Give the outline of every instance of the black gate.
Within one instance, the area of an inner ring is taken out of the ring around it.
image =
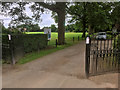
[[[99,40],[89,37],[87,37],[88,40],[86,42],[86,62],[85,69],[87,77],[91,76],[96,75],[104,74],[110,72],[118,72],[120,68],[119,69],[120,59],[120,36],[119,34],[117,35],[113,38],[104,40]]]

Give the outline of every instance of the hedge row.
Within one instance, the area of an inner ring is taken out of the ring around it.
[[[20,34],[18,35],[11,35],[11,42],[8,40],[8,35],[2,35],[2,44],[6,44],[6,45],[11,43],[11,46],[10,48],[5,48],[5,46],[2,47],[2,50],[3,54],[2,52],[3,59],[11,59],[9,58],[11,57],[7,58],[9,57],[7,56],[11,56],[11,51],[10,49],[14,50],[13,51],[13,52],[15,59],[18,58],[19,60],[20,56],[24,56],[22,54],[28,53],[30,52],[37,51],[46,47],[47,45],[47,35],[45,34],[29,34],[31,35],[27,34]]]
[[[38,50],[45,48],[47,45],[47,35],[45,34],[35,34],[33,35],[25,35],[23,36],[24,46],[25,53],[26,53]]]

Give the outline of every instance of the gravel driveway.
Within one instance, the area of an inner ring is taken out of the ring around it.
[[[81,41],[79,44],[69,47],[63,50],[60,50],[56,52],[43,57],[35,60],[26,64],[12,67],[10,65],[9,69],[4,66],[3,67],[3,76],[2,78],[3,88],[113,88],[117,87],[118,79],[118,74],[109,74],[102,76],[91,77],[88,79],[85,78],[84,64],[85,58],[85,41]],[[107,79],[106,81],[106,77],[108,77]],[[112,79],[112,83],[111,81]]]

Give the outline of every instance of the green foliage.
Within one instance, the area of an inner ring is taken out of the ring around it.
[[[2,33],[5,34],[7,34],[11,32],[3,26],[5,25],[1,25],[2,29]]]
[[[10,28],[6,29],[2,28],[2,34],[22,34],[22,32],[21,32],[16,28],[11,28],[13,29]]]
[[[4,48],[3,47],[2,45],[2,59],[4,59],[6,63],[6,61],[7,59],[9,63],[11,59],[10,58],[10,49]],[[2,44],[9,44],[8,36],[6,35],[2,35]]]
[[[79,36],[81,40],[82,38],[82,34],[84,33],[80,33],[70,32],[66,32],[65,35],[65,42],[68,44],[73,44],[73,36],[75,38],[75,42],[74,43],[78,42],[78,36]],[[51,39],[48,43],[48,45],[53,46],[55,46],[55,41],[58,37],[58,33],[56,32],[52,32],[51,35]],[[28,34],[40,34],[41,33],[41,34],[45,32],[27,32],[25,33]],[[86,34],[87,34],[87,33],[86,32]]]
[[[65,48],[65,46],[60,47],[51,49],[40,50],[42,51],[39,52],[34,52],[27,54],[22,58],[18,61],[18,64],[24,64],[28,62],[32,61],[36,59],[44,56],[57,51]]]
[[[55,25],[51,25],[51,32],[57,32],[58,31]]]
[[[114,9],[113,10],[111,13],[111,19],[113,22],[114,23],[120,23],[120,12],[119,14],[120,8],[120,1],[118,2],[114,2],[112,5]]]
[[[40,30],[40,28],[38,24],[21,24],[23,25],[18,25],[17,28],[21,28],[22,29],[26,28],[27,30],[27,31],[31,32],[29,31],[35,31]]]
[[[16,53],[16,51],[19,55],[19,51],[24,53],[28,53],[41,50],[42,49],[46,47],[47,45],[47,35],[43,34],[35,34],[37,35],[33,34],[34,35],[30,34],[32,35],[26,34],[21,34],[17,35],[19,34],[15,35],[17,34],[12,34],[12,42],[11,40],[12,44],[11,45],[14,49],[14,55],[17,56]],[[3,51],[2,56],[4,57],[2,57],[5,61],[6,59],[6,62],[11,60],[11,53],[10,49],[12,48],[3,48],[6,46],[2,47],[2,53]],[[10,41],[8,39],[8,35],[2,35],[2,44],[9,44]]]
[[[36,34],[32,35],[28,34],[30,35],[23,35],[24,47],[24,49],[26,53],[39,50],[46,47],[47,45],[47,35],[41,34]]]
[[[55,46],[55,40],[57,39],[58,35],[58,33],[54,32],[52,32],[51,35],[51,39],[48,43],[49,46],[52,47],[52,48],[42,50],[39,52],[32,52],[27,54],[22,58],[18,61],[18,64],[22,64],[32,61],[36,59],[44,56],[57,51],[65,48],[80,42],[79,40],[78,42],[78,36],[79,36],[81,41],[82,37],[82,33],[72,33],[74,32],[65,33],[65,38],[66,36],[65,41],[66,39],[66,44],[64,45],[58,45],[57,48],[54,48]],[[33,34],[34,33],[35,34],[44,33],[42,32],[25,32],[28,34]],[[74,44],[73,41],[73,36],[75,39]]]
[[[85,29],[89,27],[89,31],[92,32],[101,31],[105,31],[107,29],[112,29],[112,25],[117,23],[118,25],[120,22],[119,23],[120,19],[119,17],[120,17],[119,11],[118,13],[120,6],[120,2],[75,2],[72,6],[71,4],[67,10],[67,11],[71,16],[72,14],[72,20],[71,18],[70,23],[74,22],[76,24],[80,24],[75,26],[79,27],[80,25],[81,29],[82,27],[85,32],[87,30]]]
[[[79,43],[78,38],[79,35],[81,41],[82,37],[82,33],[72,33],[74,32],[69,33],[65,33],[66,39],[65,37],[66,44],[64,45],[58,45],[58,47],[57,48],[53,48],[55,47],[55,41],[58,37],[58,33],[52,32],[51,35],[51,39],[48,43],[49,47],[52,47],[50,48],[40,50],[40,52],[37,51],[41,48],[37,49],[37,47],[39,44],[43,44],[44,42],[45,46],[44,44],[45,47],[47,42],[45,43],[44,39],[45,39],[47,35],[43,35],[43,36],[41,35],[45,32],[26,32],[27,35],[16,35],[18,36],[14,35],[13,37],[15,38],[14,43],[15,41],[14,45],[18,45],[22,44],[20,43],[21,41],[25,43],[23,43],[24,45],[24,51],[26,52],[24,57],[19,60],[18,63],[19,64],[23,64],[31,61],[46,55],[57,51],[58,50],[60,50],[72,45],[78,43]],[[4,37],[3,39],[4,43],[8,43],[8,39],[7,35],[2,36]],[[9,58],[8,57],[9,53],[8,55],[4,55],[7,56],[7,60],[11,59]],[[75,39],[74,44],[73,42],[73,36]],[[8,63],[11,63],[7,61],[5,61]],[[40,47],[43,46],[43,45],[40,45]],[[22,38],[17,38],[20,37]],[[9,51],[8,49],[7,51]]]
[[[114,43],[113,44],[115,49],[119,49],[118,50],[120,53],[120,34],[119,34],[115,37],[114,38]],[[119,55],[120,55],[120,54],[119,54]]]
[[[55,21],[55,23],[58,23],[58,17],[56,12],[52,12],[52,16],[51,16]]]
[[[118,42],[118,48],[120,52],[120,33],[118,36],[118,40],[117,38]]]
[[[15,27],[10,28],[10,26],[7,30],[3,25],[2,28],[2,33],[5,34],[22,34],[22,33],[24,30],[25,27],[27,30],[28,31],[40,31],[40,28],[38,24],[21,24],[23,25],[18,25],[15,29]],[[20,29],[20,30],[19,31],[19,29]]]
[[[66,26],[65,27],[66,31],[69,32],[73,32],[74,28],[74,25],[68,25]]]

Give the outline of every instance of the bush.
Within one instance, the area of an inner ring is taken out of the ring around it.
[[[12,29],[11,31],[8,29],[2,29],[2,34],[22,34],[22,32],[21,32],[16,29]]]
[[[5,47],[7,46],[5,46],[3,47],[3,43],[4,44],[9,45],[9,43],[8,36],[6,35],[2,35],[2,59],[7,60],[9,60],[8,62],[10,63],[10,59],[11,59],[10,54],[10,48],[4,48]],[[8,61],[4,61],[6,62]]]
[[[24,47],[25,53],[26,53],[39,50],[45,48],[47,45],[47,35],[43,34],[30,34],[26,35],[23,35]]]
[[[31,35],[25,34],[21,34],[15,35],[17,34],[12,34],[11,36],[12,38],[11,43],[12,43],[10,48],[6,48],[4,47],[6,46],[2,47],[2,53],[3,51],[2,56],[3,60],[9,60],[10,62],[11,56],[11,52],[10,50],[12,46],[13,49],[14,58],[17,60],[21,58],[23,55],[24,57],[24,53],[28,53],[30,52],[37,51],[46,47],[47,45],[47,35],[45,34],[29,34]],[[8,39],[8,35],[2,35],[2,44],[10,44],[10,41]]]

